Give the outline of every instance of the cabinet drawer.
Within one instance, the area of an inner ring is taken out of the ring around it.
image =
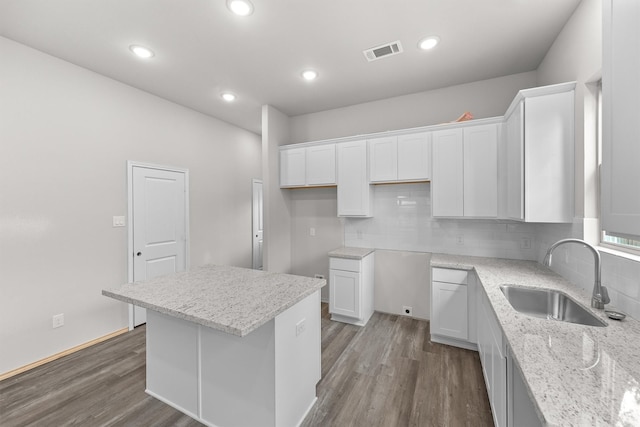
[[[459,284],[467,284],[467,278],[468,272],[465,270],[461,270],[441,268],[432,268],[432,280],[435,281],[450,283]]]
[[[361,268],[361,261],[354,259],[334,258],[330,258],[330,269],[347,271],[360,272]]]

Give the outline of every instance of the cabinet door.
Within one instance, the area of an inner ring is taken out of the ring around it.
[[[306,185],[332,185],[336,184],[336,163],[335,144],[315,146],[306,148]]]
[[[606,0],[604,10],[603,74],[602,79],[603,111],[602,189],[602,225],[604,230],[615,233],[640,236],[640,192],[637,187],[640,181],[640,102],[640,3],[636,0]]]
[[[360,319],[361,317],[361,294],[360,273],[338,270],[330,270],[330,313]]]
[[[398,177],[397,150],[397,137],[387,137],[368,140],[369,159],[370,181],[375,182],[396,181]]]
[[[305,148],[295,148],[295,149],[280,150],[280,187],[304,186],[306,178],[305,166]]]
[[[431,132],[418,133],[420,134],[404,135],[398,137],[397,145],[398,181],[426,180],[431,178]]]
[[[337,196],[338,212],[338,216],[357,216],[364,217],[371,216],[371,189],[368,181],[367,172],[367,148],[366,141],[354,141],[356,142],[342,143],[337,145],[338,157],[338,178]]]
[[[432,294],[433,300],[432,329],[432,333],[440,335],[464,340],[468,340],[468,321],[467,286],[455,284],[434,281],[432,282],[433,290]]]
[[[443,131],[437,131],[433,133],[433,167],[432,190],[432,216],[437,217],[458,217],[463,216],[463,197],[464,193],[463,170],[463,129],[452,129]]]
[[[524,119],[524,105],[521,101],[506,121],[507,167],[507,217],[511,219],[520,220],[524,220],[524,167],[523,163],[524,145],[524,135],[523,131]]]
[[[498,171],[497,160],[497,125],[491,124],[464,128],[464,166],[463,170],[464,194],[464,216],[479,217],[498,217],[498,180],[497,175]]]

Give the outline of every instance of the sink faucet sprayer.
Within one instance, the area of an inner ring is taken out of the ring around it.
[[[570,238],[564,239],[558,241],[551,246],[547,252],[543,262],[544,266],[551,266],[552,254],[555,248],[565,243],[578,243],[591,250],[594,256],[594,265],[595,269],[594,276],[594,285],[591,303],[591,307],[599,309],[604,309],[604,305],[609,303],[610,301],[606,287],[602,286],[601,281],[601,258],[599,253],[595,247],[580,239]]]

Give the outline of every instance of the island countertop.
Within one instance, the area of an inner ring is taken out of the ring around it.
[[[511,349],[513,359],[522,372],[530,396],[544,425],[551,426],[638,426],[640,421],[640,322],[630,317],[621,322],[608,319],[601,310],[589,310],[609,325],[605,327],[593,327],[532,317],[514,310],[500,290],[500,285],[507,284],[555,289],[565,293],[578,301],[586,307],[590,305],[591,293],[579,288],[545,267],[533,261],[522,261],[439,254],[432,254],[431,267],[474,270],[492,306],[504,335]]]
[[[114,289],[106,289],[102,291],[103,295],[128,303],[235,335],[245,336],[314,292],[326,285],[326,280],[236,267],[215,265],[211,264],[193,268],[187,271],[155,278],[147,281],[126,284]]]

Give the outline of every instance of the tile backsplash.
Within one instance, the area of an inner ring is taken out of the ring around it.
[[[535,225],[503,220],[439,219],[431,217],[431,187],[429,183],[417,183],[413,184],[374,185],[374,217],[363,219],[349,218],[345,219],[345,246],[372,247],[380,249],[443,253],[516,259],[535,260],[537,255],[535,248]]]
[[[374,185],[374,217],[364,219],[344,218],[344,242],[345,246],[370,247],[381,249],[467,255],[542,261],[548,248],[558,240],[571,237],[583,238],[583,222],[579,218],[572,224],[528,224],[505,220],[441,219],[433,218],[431,214],[431,187],[429,183]],[[640,263],[632,260],[601,251],[602,263],[602,283],[609,289],[611,305],[640,320]],[[552,269],[574,284],[588,291],[593,288],[594,267],[592,254],[582,246],[575,244],[567,244],[558,248],[554,254]]]
[[[640,262],[606,252],[601,251],[601,280],[603,285],[607,287],[611,301],[610,305],[615,307],[630,316],[640,320]],[[578,244],[566,244],[559,247],[554,251],[552,269],[574,284],[589,292],[593,290],[594,276],[595,272],[593,256],[590,251]],[[558,240],[571,237],[582,238],[583,234],[582,221],[578,219],[572,224],[540,224],[536,234],[538,261],[542,262],[548,248]]]

